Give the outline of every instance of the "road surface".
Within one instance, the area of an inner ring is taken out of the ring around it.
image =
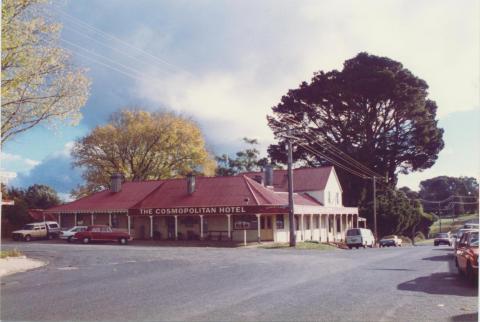
[[[279,249],[214,248],[101,245],[77,245],[47,242],[20,243],[4,243],[3,248],[15,247],[24,251],[27,256],[48,261],[48,265],[28,272],[17,274],[1,279],[1,320],[37,320],[138,321],[151,320],[186,321],[288,321],[293,320],[320,321],[477,321],[478,289],[457,276],[451,257],[452,249],[448,247],[419,246],[413,247],[326,251]]]

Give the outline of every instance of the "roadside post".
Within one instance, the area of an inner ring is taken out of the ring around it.
[[[293,191],[293,171],[292,164],[293,160],[292,153],[292,146],[290,138],[287,136],[288,161],[288,198],[289,218],[289,222],[290,240],[289,244],[291,248],[296,246],[296,233],[294,219],[294,214]]]

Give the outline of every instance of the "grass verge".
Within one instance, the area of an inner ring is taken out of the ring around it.
[[[462,228],[465,223],[474,220],[479,220],[479,214],[469,214],[467,215],[459,216],[455,218],[441,218],[441,231],[443,232],[454,231]],[[430,236],[434,236],[435,234],[440,232],[440,221],[438,220],[430,226]]]
[[[12,250],[1,250],[0,253],[0,258],[15,257],[23,256],[23,253],[17,250],[18,249],[14,249]]]
[[[337,247],[330,245],[312,241],[306,241],[304,242],[297,242],[296,245],[295,249],[302,249],[323,250],[333,250],[337,249]],[[259,248],[270,249],[285,249],[290,248],[289,243],[274,243],[270,244],[267,244],[259,246]]]

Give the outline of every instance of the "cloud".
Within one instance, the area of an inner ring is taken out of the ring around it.
[[[435,4],[399,1],[384,2],[368,1],[343,3],[325,1],[321,2],[283,2],[279,5],[261,2],[251,11],[252,2],[236,2],[213,9],[202,8],[207,11],[193,18],[184,25],[172,27],[168,38],[163,32],[159,37],[159,47],[155,47],[154,33],[146,31],[145,24],[138,28],[150,38],[149,49],[166,53],[166,46],[180,45],[190,55],[183,55],[184,62],[175,62],[188,67],[194,76],[184,73],[164,73],[154,64],[142,70],[142,79],[136,82],[129,94],[158,106],[164,106],[193,116],[202,124],[208,124],[205,130],[208,137],[214,139],[214,145],[223,145],[233,138],[245,136],[257,137],[266,144],[272,141],[272,134],[266,124],[266,116],[288,90],[311,78],[314,71],[340,69],[344,61],[363,51],[397,60],[430,85],[430,98],[437,101],[440,118],[455,112],[478,108],[479,91],[478,1],[466,1],[461,7],[454,1],[442,1]],[[184,45],[187,40],[175,41],[181,35],[187,36],[189,45]],[[190,11],[202,9],[194,4]],[[179,24],[184,23],[179,12]]]
[[[35,160],[28,158],[22,157],[21,155],[2,152],[0,156],[1,166],[4,169],[14,172],[27,172],[29,171],[40,163],[40,161]]]
[[[55,189],[62,197],[65,201],[65,196],[70,194],[70,191],[83,181],[80,169],[76,168],[72,168],[71,163],[70,151],[73,146],[73,142],[67,142],[62,150],[56,151],[30,169],[28,172],[19,172],[16,178],[10,181],[8,185],[23,187],[27,187],[34,184],[45,184]]]

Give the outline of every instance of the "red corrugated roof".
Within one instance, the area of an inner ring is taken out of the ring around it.
[[[109,190],[105,190],[77,200],[69,203],[48,209],[47,212],[89,211],[116,210],[125,210],[130,208],[144,198],[161,185],[165,181],[144,181],[142,182],[123,182],[121,191],[116,193]]]
[[[266,187],[251,179],[260,173],[250,173],[227,177],[196,177],[196,186],[195,191],[191,196],[187,192],[187,178],[155,181],[131,182],[122,183],[122,190],[117,193],[106,190],[77,200],[70,203],[48,209],[47,212],[66,212],[127,210],[133,208],[148,208],[191,207],[245,205],[288,205],[286,170],[274,170],[274,189]],[[308,191],[323,190],[333,167],[294,169],[294,185],[295,189],[294,202],[298,205],[310,205],[317,206],[321,205],[317,200],[301,192]]]
[[[313,168],[301,168],[293,170],[293,175],[294,191],[296,192],[315,191],[324,190],[333,167],[328,165],[327,167]],[[273,170],[273,186],[275,191],[288,191],[288,183],[287,170]],[[251,178],[262,174],[262,172],[251,172],[243,174]]]
[[[187,192],[187,183],[186,179],[178,179],[165,181],[162,186],[157,189],[151,194],[143,200],[136,204],[134,208],[162,208],[173,207],[196,206],[200,207],[205,206],[247,205],[270,204],[263,198],[257,201],[256,197],[249,187],[246,176],[232,176],[230,177],[196,177],[195,192],[190,195]]]

